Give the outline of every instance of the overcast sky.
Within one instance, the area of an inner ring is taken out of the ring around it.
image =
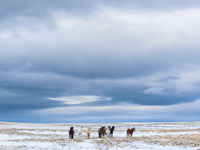
[[[58,0],[0,0],[0,121],[35,122],[105,122],[128,121],[200,121],[200,76],[200,4],[199,0],[129,0]]]

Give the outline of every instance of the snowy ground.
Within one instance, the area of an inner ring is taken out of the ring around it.
[[[123,123],[101,124],[90,124],[92,128],[91,139],[86,139],[86,133],[84,133],[82,138],[78,136],[78,132],[82,125],[84,130],[86,130],[89,124],[33,124],[11,123],[0,122],[0,149],[17,150],[24,150],[28,149],[35,150],[41,149],[60,150],[66,149],[67,150],[79,150],[83,149],[102,150],[130,149],[153,150],[200,150],[200,122],[180,123]],[[108,138],[106,137],[102,139],[98,139],[97,129],[102,126],[107,126],[109,125],[114,125],[116,130],[114,132],[114,138]],[[137,128],[133,138],[126,138],[126,129],[134,127]],[[68,131],[70,126],[74,126],[75,132],[75,140],[68,140]]]

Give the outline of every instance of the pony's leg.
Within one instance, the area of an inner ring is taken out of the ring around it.
[[[90,139],[90,133],[91,132],[87,131],[87,138]]]
[[[127,131],[126,138],[128,138],[129,134],[128,136],[128,132]]]

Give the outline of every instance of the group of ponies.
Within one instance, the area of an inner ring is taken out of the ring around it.
[[[100,138],[104,138],[106,136],[110,138],[113,138],[113,134],[115,129],[115,126],[108,126],[108,128],[107,128],[104,126],[102,126],[102,127],[98,129],[98,137]],[[74,138],[75,130],[74,132],[74,127],[70,127],[69,134],[69,139],[73,139]],[[128,137],[132,137],[133,132],[135,132],[135,128],[130,128],[132,129],[127,129],[126,136]],[[87,131],[86,129],[87,137],[89,140],[90,138],[91,130],[91,126],[88,126]],[[83,131],[84,133],[83,127],[82,125],[79,131],[78,130],[78,134],[82,139]]]
[[[113,137],[113,133],[115,129],[115,127],[114,126],[110,127],[112,126],[108,126],[108,131],[107,133],[107,128],[104,126],[102,126],[102,127],[98,129],[98,132],[99,138],[105,137],[106,134],[108,136],[106,137],[111,137],[112,138]]]

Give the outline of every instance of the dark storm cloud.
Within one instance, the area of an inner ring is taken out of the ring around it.
[[[179,1],[167,0],[169,1],[161,0],[125,0],[127,1],[119,0],[99,0],[95,1],[91,0],[60,0],[58,1],[52,0],[8,0],[10,1],[5,0],[1,0],[0,3],[0,17],[2,21],[9,20],[13,22],[13,24],[16,20],[16,19],[20,21],[23,17],[26,17],[28,21],[28,19],[33,18],[42,20],[44,24],[45,22],[49,24],[53,22],[51,15],[52,10],[53,11],[65,11],[70,14],[73,15],[88,15],[100,7],[110,7],[123,9],[128,10],[126,9],[139,11],[152,10],[169,10],[194,7],[195,8],[199,7],[200,5],[198,0],[185,0]],[[45,21],[42,19],[46,18]],[[19,18],[22,17],[21,19]],[[22,20],[21,23],[23,22]],[[10,24],[5,24],[8,25]]]
[[[50,0],[11,0],[7,1],[5,0],[1,0],[0,3],[1,16],[3,17],[16,15],[17,16],[24,16],[22,15],[29,16],[36,16],[40,17],[46,13],[51,10],[62,10],[73,11],[82,13],[83,12],[87,12],[96,8],[100,5],[108,6],[113,7],[120,7],[126,9],[127,7],[139,9],[150,9],[177,8],[197,7],[200,5],[198,0],[185,0],[179,1],[167,0],[169,1],[161,0],[126,0],[127,1],[119,0],[96,0],[98,1],[90,0],[62,0],[58,1]]]
[[[58,1],[50,0],[42,0],[44,1],[36,0],[12,0],[8,1],[4,0],[1,0],[0,3],[0,13],[2,18],[6,19],[6,17],[22,16],[33,17],[44,17],[44,16],[48,17],[48,11],[57,10],[66,10],[70,12],[71,11],[78,11],[76,12],[88,11],[92,6],[93,2],[76,0],[62,0]]]
[[[52,83],[54,82],[48,83],[49,79],[44,80],[40,74],[28,74],[17,72],[1,72],[1,76],[0,83],[1,87],[0,102],[1,111],[2,113],[6,113],[18,111],[31,110],[46,108],[58,106],[62,106],[62,104],[58,102],[54,101],[49,101],[46,96],[49,95],[58,96],[60,92],[61,93],[62,93],[62,89]]]

